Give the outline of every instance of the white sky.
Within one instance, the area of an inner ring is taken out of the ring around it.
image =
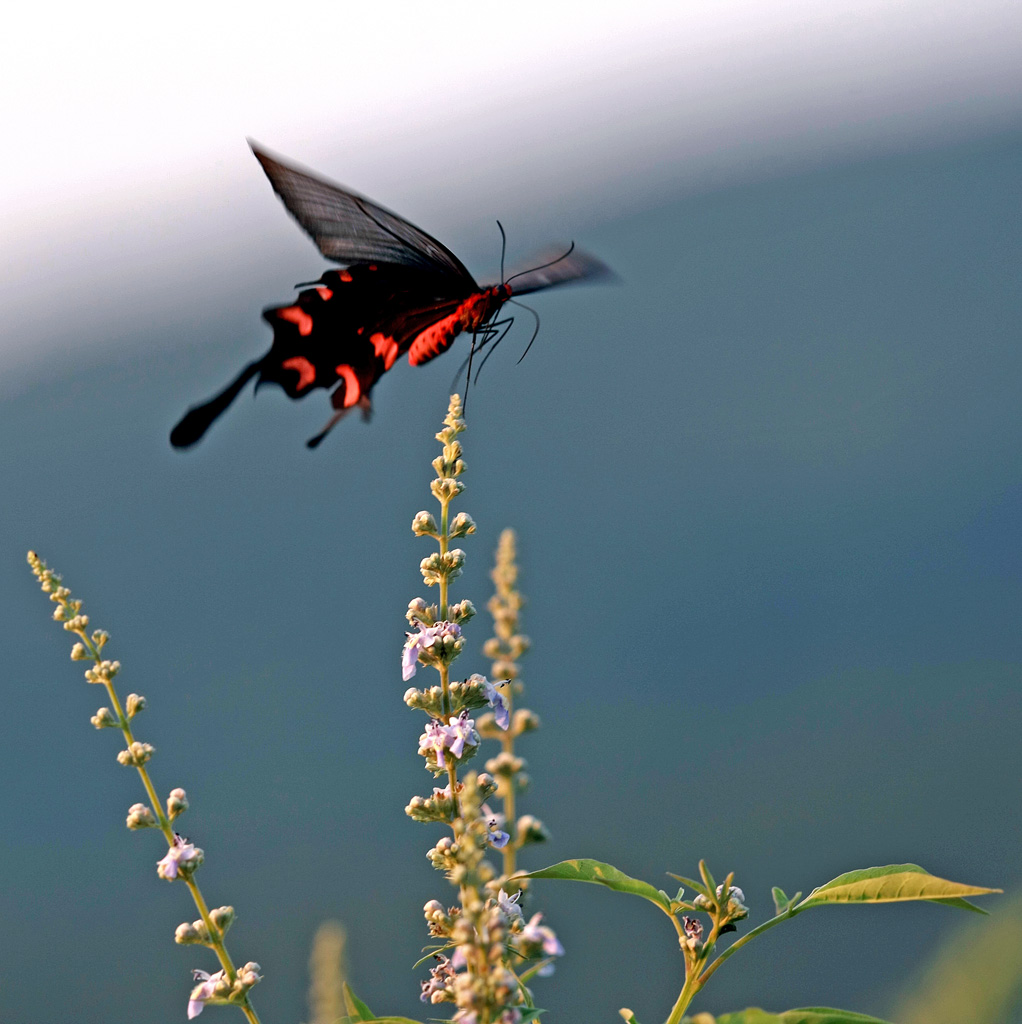
[[[295,229],[277,208],[243,141],[246,136],[373,197],[448,239],[450,227],[480,220],[492,235],[492,216],[550,209],[583,223],[607,204],[633,205],[645,196],[768,171],[779,163],[826,159],[863,146],[874,148],[1022,122],[1022,4],[1017,0],[620,0],[615,3],[520,0],[511,4],[456,0],[341,0],[285,4],[279,2],[55,3],[9,5],[4,14],[0,93],[4,155],[0,165],[0,233],[8,271],[0,277],[0,305],[32,305],[57,273],[90,289],[152,270],[148,255],[155,235],[164,251],[186,252],[196,232],[226,252],[262,208],[281,236]]]
[[[10,5],[5,12],[0,85],[5,155],[0,172],[0,194],[5,210],[31,215],[59,203],[143,187],[147,178],[183,179],[212,159],[247,160],[240,141],[249,134],[286,153],[299,149],[310,159],[351,138],[362,152],[352,167],[368,172],[375,162],[365,145],[412,158],[419,126],[449,131],[462,145],[500,156],[502,134],[521,123],[530,140],[570,154],[572,135],[610,149],[622,135],[638,157],[694,136],[702,152],[715,126],[727,142],[831,121],[920,114],[949,105],[1022,107],[1022,5],[1015,0],[760,0],[587,2],[519,0],[513,4],[455,0],[348,0],[284,4],[279,2],[57,3]]]

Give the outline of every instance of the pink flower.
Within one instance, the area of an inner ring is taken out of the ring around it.
[[[543,953],[549,956],[564,956],[564,949],[553,930],[547,926],[541,925],[542,913],[535,913],[520,934],[522,939],[531,944],[535,944],[541,947]]]
[[[427,650],[439,641],[455,641],[461,637],[461,629],[459,625],[445,621],[441,621],[432,626],[425,627],[419,624],[417,633],[406,633],[407,638],[402,653],[402,676],[404,681],[408,681],[416,674],[419,654],[422,650]]]
[[[193,988],[189,999],[187,1013],[188,1019],[192,1019],[198,1016],[204,1008],[206,1002],[215,997],[216,987],[225,980],[223,969],[211,975],[201,970],[193,970],[193,978],[201,983]]]
[[[494,814],[485,803],[481,809],[483,817],[487,820],[487,840],[489,844],[498,849],[505,847],[511,838],[508,833],[499,828],[504,822],[503,815]]]
[[[172,882],[181,874],[187,875],[194,871],[202,862],[204,857],[203,851],[192,844],[186,839],[175,832],[174,846],[169,849],[167,854],[157,863],[159,877]]]
[[[484,694],[489,704],[494,710],[494,716],[497,726],[503,730],[507,730],[509,723],[509,711],[507,699],[497,688],[496,684],[492,683],[482,675],[474,674],[468,680],[482,686]],[[499,685],[506,685],[505,682]]]

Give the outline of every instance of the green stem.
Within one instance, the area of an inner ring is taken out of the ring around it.
[[[506,777],[506,791],[502,802],[506,828],[510,837],[502,852],[503,869],[505,876],[509,877],[516,873],[517,861],[516,805],[515,780],[511,774]],[[511,756],[514,756],[514,736],[509,728],[502,738],[502,747],[504,752]],[[507,698],[509,719],[513,717],[513,681],[507,687],[508,693]]]
[[[170,847],[174,847],[175,833],[165,812],[149,775],[144,765],[135,765],[158,820],[160,828]],[[120,727],[129,748],[135,739],[130,723],[112,683],[109,679],[104,684],[116,714],[120,723]],[[99,658],[98,651],[94,656],[98,664]]]
[[[697,983],[693,972],[686,980],[665,1024],[680,1024],[685,1011],[701,986]]]
[[[446,498],[441,501],[441,514],[440,535],[439,539],[441,556],[446,555],[448,551],[449,509],[450,499]],[[441,621],[446,621],[448,613],[448,580],[445,572],[440,579],[440,606],[439,617]]]
[[[718,956],[703,973],[699,979],[700,988],[725,961],[742,947],[753,939],[776,925],[793,917],[797,911],[793,911],[772,918],[753,929],[737,940],[726,950]]]

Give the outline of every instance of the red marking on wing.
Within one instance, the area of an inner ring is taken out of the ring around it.
[[[302,356],[298,356],[286,360],[281,364],[282,368],[297,371],[299,375],[299,379],[296,389],[300,391],[313,383],[316,375],[314,366],[309,360]]]
[[[408,353],[409,363],[414,366],[419,365],[435,357],[447,348],[462,329],[461,318],[461,306],[459,309],[429,326],[419,333],[412,342]]]
[[[345,270],[340,272],[338,276],[341,281],[346,283],[351,282],[353,278],[349,271]]]
[[[316,290],[322,300],[327,301],[331,299],[334,293],[330,288],[323,286],[318,286]]]
[[[363,333],[365,328],[360,326],[357,330],[357,335],[361,336]]]
[[[389,370],[393,365],[399,353],[399,345],[392,336],[386,336],[379,331],[370,336],[370,341],[374,348],[375,355],[384,360],[384,371]],[[361,327],[358,333],[362,333]]]
[[[352,367],[346,364],[341,364],[336,367],[336,371],[343,380],[345,386],[343,408],[348,408],[358,403],[362,395],[362,389],[360,380]]]
[[[278,318],[297,324],[299,335],[303,336],[307,336],[312,333],[313,325],[311,316],[296,305],[282,308],[276,310]]]
[[[368,270],[371,271],[377,271],[378,268],[376,264],[369,264],[368,266]]]

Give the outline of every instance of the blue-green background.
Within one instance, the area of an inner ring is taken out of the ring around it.
[[[465,509],[479,523],[456,594],[485,606],[493,546],[504,525],[517,528],[532,652],[523,666],[528,698],[545,727],[521,743],[535,783],[522,808],[545,820],[554,838],[527,865],[587,854],[661,885],[706,857],[719,877],[733,868],[757,922],[771,913],[769,886],[806,890],[849,868],[914,860],[941,877],[1007,887],[1019,885],[1022,640],[1022,376],[1020,258],[1022,134],[1009,132],[702,192],[585,225],[577,240],[619,272],[620,284],[536,295],[543,330],[525,362],[514,365],[528,335],[525,316],[469,396]],[[429,547],[409,533],[411,515],[429,504],[430,463],[457,353],[418,371],[400,365],[379,384],[373,424],[346,422],[313,454],[303,446],[328,413],[321,396],[293,405],[277,391],[243,396],[194,452],[172,452],[166,434],[184,409],[212,392],[269,344],[257,312],[323,267],[296,229],[293,249],[240,256],[200,298],[181,293],[173,316],[148,317],[146,294],[123,311],[121,336],[110,337],[86,308],[48,319],[47,351],[1,399],[0,571],[5,641],[0,1016],[7,1023],[183,1020],[190,967],[213,968],[209,953],[172,945],[174,926],[195,916],[184,889],[157,880],[158,836],[124,830],[126,808],[142,796],[136,776],[115,764],[116,737],[88,725],[103,695],[86,685],[23,560],[31,546],[63,573],[125,666],[121,682],[150,701],[137,732],[159,750],[152,769],[160,791],[184,785],[193,803],[183,829],[208,855],[199,879],[210,902],[237,906],[231,951],[266,970],[255,1000],[266,1022],[304,1019],[309,939],[326,916],[348,927],[353,984],[378,1013],[430,1015],[417,1001],[423,902],[450,894],[423,854],[441,833],[407,820],[401,808],[432,785],[414,751],[423,721],[404,706],[398,664],[407,600],[424,592],[416,566]],[[957,922],[948,909],[925,906],[823,909],[769,935],[721,971],[694,1009],[833,1004],[882,1015],[901,981]],[[664,1017],[681,981],[673,931],[651,906],[592,888],[543,885],[535,895],[569,952],[536,997],[560,1021],[612,1020],[623,1004],[648,1021]],[[480,614],[460,668],[479,671],[490,620]],[[474,265],[494,256],[430,226]],[[265,218],[283,218],[267,191]]]

